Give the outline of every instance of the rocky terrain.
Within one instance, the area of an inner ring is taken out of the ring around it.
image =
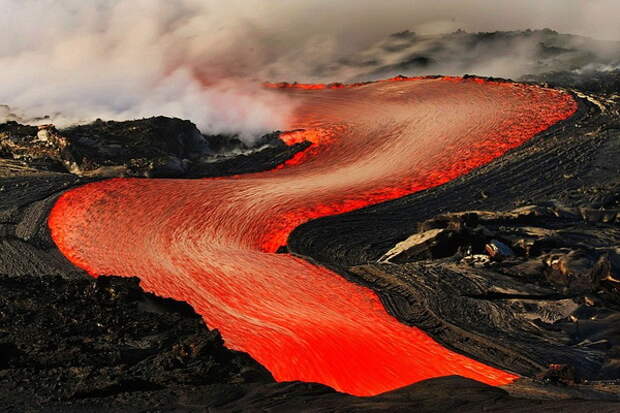
[[[609,400],[589,401],[532,401],[510,396],[507,391],[456,376],[430,380],[372,398],[358,398],[339,393],[325,386],[311,383],[276,383],[266,370],[247,355],[226,349],[218,332],[209,330],[188,305],[142,293],[136,279],[107,277],[66,280],[61,277],[3,276],[0,281],[0,411],[69,411],[73,412],[206,411],[410,411],[413,405],[420,411],[441,412],[457,408],[461,411],[525,411],[564,408],[596,408],[602,411],[612,411],[618,406]],[[546,390],[561,398],[576,396],[612,399],[605,391],[592,389],[561,388]],[[531,391],[526,385],[522,391]]]
[[[307,146],[303,144],[287,145],[278,138],[278,132],[263,136],[250,146],[235,137],[202,135],[192,122],[159,116],[154,118],[123,122],[97,120],[91,124],[74,126],[59,131],[52,125],[30,126],[11,121],[0,125],[0,160],[4,159],[5,165],[21,166],[47,172],[66,172],[82,177],[98,178],[121,177],[138,177],[157,178],[218,176],[233,173],[246,173],[273,168]]]
[[[597,89],[582,87],[580,113],[496,161],[446,185],[365,209],[312,221],[298,228],[289,239],[287,250],[326,266],[379,292],[387,309],[403,322],[418,325],[446,346],[491,365],[519,373],[526,377],[501,389],[456,376],[430,380],[368,399],[345,395],[321,385],[308,383],[276,383],[269,373],[248,356],[225,348],[217,331],[209,330],[187,305],[141,292],[136,279],[91,278],[67,262],[51,241],[46,224],[47,213],[59,194],[72,187],[109,176],[174,177],[214,176],[269,169],[308,145],[286,146],[274,134],[250,149],[235,138],[202,136],[190,122],[164,118],[125,122],[101,122],[60,130],[7,123],[0,126],[0,410],[9,411],[259,411],[411,411],[413,405],[417,411],[617,411],[620,407],[620,346],[617,320],[620,315],[619,215],[620,103],[617,90],[599,81]],[[577,87],[574,79],[566,75],[565,87]],[[556,86],[563,86],[561,77],[556,77]]]
[[[584,72],[617,70],[620,66],[620,42],[598,40],[586,37],[560,33],[549,29],[536,30],[499,31],[493,32],[468,32],[460,30],[450,33],[428,35],[416,33],[408,30],[392,34],[366,50],[354,55],[345,57],[336,64],[324,68],[325,74],[334,79],[341,72],[349,82],[389,77],[396,75],[456,74],[471,73],[517,78],[525,74],[537,76],[559,72],[576,72],[578,76]]]
[[[526,75],[521,78],[522,81],[531,81],[546,84],[552,87],[559,86],[566,87],[584,92],[595,93],[610,97],[616,96],[620,90],[620,69],[608,70],[603,71],[591,69],[584,70],[564,71],[559,71],[549,72],[538,75]],[[617,119],[608,119],[615,125],[617,125]]]

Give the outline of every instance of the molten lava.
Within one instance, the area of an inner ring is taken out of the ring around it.
[[[440,185],[490,161],[574,113],[577,103],[564,92],[532,86],[456,78],[423,78],[405,82],[398,79],[349,87],[275,86],[300,103],[289,128],[299,130],[282,137],[291,144],[307,138],[315,144],[276,170],[227,178],[195,180],[115,179],[91,184],[67,192],[59,199],[48,219],[53,238],[63,253],[74,263],[94,274],[139,276],[146,291],[189,302],[211,327],[219,329],[229,347],[250,353],[280,381],[298,380],[324,383],[340,391],[358,395],[373,395],[429,378],[457,374],[498,386],[510,382],[516,377],[446,349],[417,328],[402,324],[387,314],[376,294],[326,269],[287,254],[273,254],[296,226],[313,218],[340,213]]]

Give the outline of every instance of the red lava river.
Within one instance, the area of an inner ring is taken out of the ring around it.
[[[419,329],[401,323],[387,313],[375,293],[332,272],[291,255],[274,253],[296,226],[317,217],[341,213],[445,183],[505,153],[574,113],[578,104],[565,92],[526,85],[457,78],[423,78],[397,79],[353,86],[273,85],[299,103],[289,128],[306,130],[282,135],[286,141],[311,140],[315,145],[273,171],[231,177],[194,180],[156,179],[115,179],[89,184],[63,194],[48,219],[54,241],[69,260],[94,275],[140,276],[144,290],[190,303],[210,327],[220,329],[228,347],[246,352],[269,369],[277,380],[319,382],[349,394],[369,396],[437,376],[461,375],[497,386],[511,382],[517,376],[491,367],[444,348]]]

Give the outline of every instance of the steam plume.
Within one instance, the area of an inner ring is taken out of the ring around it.
[[[0,110],[0,121],[12,118],[33,119],[47,114],[50,121],[61,125],[101,118],[119,120],[160,114],[191,119],[206,133],[237,132],[248,138],[283,126],[293,107],[285,98],[259,86],[262,80],[341,81],[367,76],[367,68],[344,63],[352,56],[362,56],[388,34],[407,29],[429,34],[452,31],[461,28],[471,31],[484,31],[550,27],[561,31],[588,34],[607,39],[620,39],[620,28],[615,21],[620,5],[616,0],[522,0],[517,4],[511,1],[462,0],[458,2],[443,0],[394,0],[387,2],[368,0],[316,1],[288,0],[176,0],[91,0],[0,0],[0,103],[11,107]],[[526,70],[509,57],[490,66],[479,62],[489,75],[516,75],[504,72],[506,67],[517,68],[517,75]],[[524,44],[515,49],[520,61],[531,58],[530,45]],[[454,74],[469,69],[456,65],[445,68]]]

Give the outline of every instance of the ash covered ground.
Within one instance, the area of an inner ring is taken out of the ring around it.
[[[569,89],[581,101],[578,114],[488,165],[443,186],[347,214],[315,220],[299,227],[289,238],[288,250],[378,291],[387,309],[403,322],[419,326],[444,345],[490,365],[517,372],[525,377],[502,389],[457,377],[433,379],[372,398],[355,398],[314,383],[276,383],[268,372],[247,355],[226,349],[217,332],[208,329],[188,306],[141,292],[135,279],[104,277],[94,280],[65,260],[50,239],[45,219],[56,198],[67,189],[95,180],[116,176],[196,178],[268,170],[307,147],[307,143],[289,147],[278,140],[277,134],[265,136],[253,149],[231,137],[202,135],[190,122],[162,117],[129,122],[100,122],[63,129],[27,126],[12,122],[0,126],[0,410],[126,411],[205,411],[255,410],[364,411],[467,411],[617,411],[620,407],[620,345],[617,321],[620,316],[620,268],[619,241],[620,75],[612,70],[587,73],[557,72],[527,76],[526,80]]]

